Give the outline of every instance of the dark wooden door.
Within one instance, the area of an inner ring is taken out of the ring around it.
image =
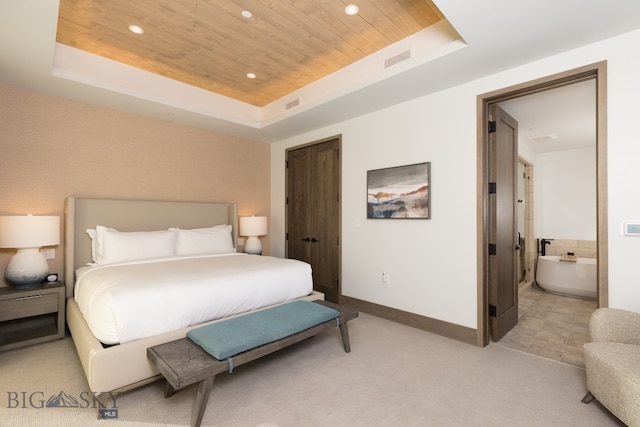
[[[298,149],[287,152],[287,230],[286,234],[287,238],[287,258],[297,259],[311,263],[311,246],[307,240],[311,236],[313,224],[309,220],[309,212],[312,211],[312,200],[309,196],[310,190],[310,162],[311,152],[307,149]]]
[[[325,299],[332,302],[339,302],[341,293],[340,270],[340,166],[339,148],[340,142],[338,138],[293,150],[287,151],[287,257],[301,260],[311,264],[313,272],[314,289],[325,294]]]
[[[496,184],[489,194],[490,201],[489,206],[490,226],[489,237],[493,253],[489,261],[490,305],[496,308],[491,321],[491,334],[494,341],[501,339],[518,321],[518,286],[517,263],[517,184],[516,179],[518,156],[517,140],[518,136],[517,121],[495,104],[491,108],[491,120],[496,126],[489,132],[489,160],[490,182]]]

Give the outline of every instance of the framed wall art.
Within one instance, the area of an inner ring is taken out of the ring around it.
[[[395,219],[431,219],[431,205],[430,162],[421,163],[367,171],[367,218],[374,219],[390,218]]]

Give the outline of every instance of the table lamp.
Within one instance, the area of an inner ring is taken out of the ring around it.
[[[267,217],[261,216],[251,216],[249,217],[239,217],[239,234],[248,237],[244,247],[244,253],[253,254],[262,255],[262,247],[258,236],[267,235]]]
[[[25,289],[34,288],[40,285],[49,273],[49,266],[39,248],[43,246],[59,245],[59,234],[60,220],[58,216],[40,216],[26,215],[24,216],[0,216],[0,248],[14,248],[18,249],[17,253],[11,258],[6,268],[5,278],[17,289]]]

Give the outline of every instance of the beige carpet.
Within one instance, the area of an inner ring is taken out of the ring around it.
[[[352,352],[344,354],[337,329],[320,335],[249,365],[239,367],[231,374],[220,375],[215,381],[203,422],[203,426],[351,426],[612,426],[621,425],[597,403],[586,405],[579,402],[586,392],[584,369],[494,345],[480,348],[362,314],[349,324]],[[98,420],[71,338],[0,353],[0,426],[129,426],[189,425],[195,386],[180,391],[167,400],[163,398],[162,383],[158,382],[120,395],[116,401],[118,419]],[[74,397],[79,407],[45,407],[46,401],[62,392],[68,403]]]

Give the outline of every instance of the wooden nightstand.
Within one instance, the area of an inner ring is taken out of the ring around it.
[[[65,287],[63,282],[50,283],[38,288],[26,290],[18,290],[8,287],[0,287],[0,351],[11,349],[65,337]]]

